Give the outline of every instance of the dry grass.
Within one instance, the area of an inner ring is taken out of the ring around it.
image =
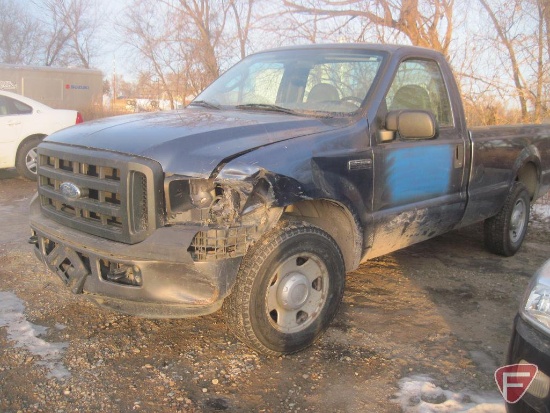
[[[125,114],[129,114],[127,110],[121,108],[117,108],[113,109],[94,106],[91,106],[87,108],[79,111],[83,117],[84,121],[88,121],[112,116],[116,116]]]

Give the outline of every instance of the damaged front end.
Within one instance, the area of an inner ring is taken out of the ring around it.
[[[242,179],[198,179],[174,175],[167,176],[165,183],[165,201],[168,225],[199,225],[206,228],[197,233],[188,249],[195,263],[243,256],[250,245],[277,222],[283,211],[283,207],[276,195],[274,189],[279,178],[263,170],[259,171]]]

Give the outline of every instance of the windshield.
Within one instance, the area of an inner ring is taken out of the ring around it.
[[[368,93],[381,65],[383,54],[367,50],[294,49],[269,52],[253,55],[245,59],[229,70],[214,82],[190,104],[222,108],[234,108],[244,110],[267,110],[308,115],[335,116],[352,114],[360,108]]]

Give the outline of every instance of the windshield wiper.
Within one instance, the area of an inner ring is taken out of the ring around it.
[[[260,110],[280,112],[290,114],[296,114],[296,112],[290,109],[275,105],[271,104],[251,103],[250,104],[246,104],[238,105],[235,107],[238,109],[243,109]]]
[[[220,109],[222,108],[218,105],[208,102],[204,100],[200,100],[196,101],[192,101],[189,105],[191,106],[192,105],[200,106],[213,109]]]

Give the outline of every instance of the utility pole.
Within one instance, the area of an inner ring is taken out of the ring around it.
[[[116,96],[116,60],[114,56],[113,59],[113,77],[112,84],[113,94],[112,98],[111,105],[113,111],[115,110]]]

